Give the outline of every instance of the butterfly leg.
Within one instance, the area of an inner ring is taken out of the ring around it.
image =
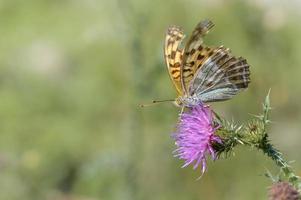
[[[182,115],[184,111],[185,107],[186,106],[182,106],[181,109],[180,115]]]

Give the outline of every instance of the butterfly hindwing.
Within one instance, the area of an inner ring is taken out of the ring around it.
[[[184,36],[183,32],[181,28],[176,26],[172,26],[168,28],[166,35],[164,49],[164,55],[166,63],[167,68],[171,79],[179,95],[182,95],[183,93],[181,82],[180,80],[181,76],[180,77],[182,63],[183,51],[184,50],[180,49],[180,45],[184,37]]]
[[[210,57],[198,71],[195,76],[190,85],[189,90],[190,95],[196,95],[201,101],[206,102],[221,101],[226,100],[231,98],[243,89],[247,88],[250,81],[250,77],[249,66],[244,58],[240,58],[242,57],[237,58],[232,55],[229,50],[222,47],[220,47],[215,50],[214,54]]]

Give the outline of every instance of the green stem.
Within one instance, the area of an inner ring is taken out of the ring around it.
[[[270,123],[269,116],[269,112],[271,109],[270,104],[269,91],[268,95],[267,95],[263,104],[263,114],[255,117],[258,119],[253,119],[246,125],[242,126],[238,126],[233,123],[227,121],[215,114],[218,125],[219,123],[223,127],[216,132],[217,135],[222,138],[223,142],[222,144],[215,144],[214,147],[219,157],[222,153],[227,156],[237,145],[247,145],[245,146],[255,147],[260,150],[271,159],[275,162],[275,163],[281,170],[281,178],[283,178],[289,182],[301,193],[301,179],[294,172],[286,160],[282,157],[282,153],[275,148],[270,142],[268,136],[268,126]],[[272,175],[269,177],[273,179]],[[277,180],[281,179],[279,177]]]
[[[273,145],[267,142],[267,143],[264,144],[264,146],[259,146],[259,149],[261,149],[265,155],[266,155],[273,160],[278,167],[280,167],[281,171],[286,179],[296,188],[297,188],[300,193],[301,191],[301,181],[300,177],[295,174],[293,170],[289,165],[287,161],[283,158],[281,152],[276,149]]]
[[[244,145],[252,147],[255,147],[263,152],[267,156],[274,161],[277,166],[281,169],[281,174],[283,178],[289,182],[301,193],[301,179],[294,172],[286,160],[282,157],[282,153],[278,150],[269,142],[267,133],[264,131],[255,135],[251,132],[236,131],[230,130],[226,130],[216,133],[224,140],[223,144],[215,144],[214,147],[219,157],[223,152],[227,156],[238,145]],[[264,126],[263,130],[266,128]],[[269,177],[272,178],[274,177]]]

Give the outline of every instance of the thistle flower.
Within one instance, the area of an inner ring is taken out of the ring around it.
[[[269,199],[272,200],[300,200],[300,196],[296,189],[293,186],[286,182],[281,182],[273,184],[269,190]]]
[[[181,114],[176,133],[173,135],[176,142],[175,142],[178,148],[174,151],[175,157],[178,157],[186,162],[183,167],[193,164],[193,169],[198,168],[201,164],[202,175],[206,169],[206,156],[207,154],[211,155],[212,159],[216,159],[216,153],[211,145],[214,143],[222,143],[221,139],[215,135],[215,130],[219,127],[214,127],[213,122],[213,117],[212,112],[209,107],[206,107],[202,105],[198,105],[194,107],[188,112]]]

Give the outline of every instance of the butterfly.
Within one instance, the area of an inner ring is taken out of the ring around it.
[[[169,75],[176,89],[178,96],[174,101],[175,104],[180,107],[191,107],[200,104],[211,102],[223,101],[230,99],[238,93],[247,88],[250,81],[250,75],[249,66],[245,58],[232,56],[230,49],[222,46],[218,47],[210,47],[205,45],[203,41],[204,37],[214,25],[211,21],[206,19],[198,23],[185,45],[181,49],[181,44],[185,36],[182,29],[177,26],[170,26],[167,31],[165,39],[164,50],[164,56]]]

